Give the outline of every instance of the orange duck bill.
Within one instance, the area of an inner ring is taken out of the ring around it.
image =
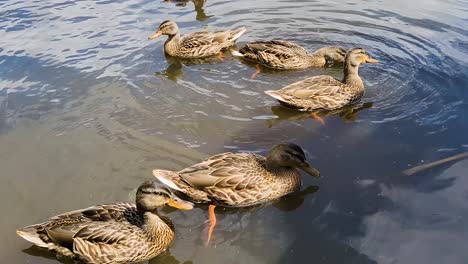
[[[189,210],[193,209],[193,205],[191,202],[185,201],[181,199],[174,195],[173,194],[167,203],[167,205],[168,205],[175,208],[183,210]]]
[[[157,38],[162,35],[162,31],[158,31],[148,37],[148,39],[153,39]]]

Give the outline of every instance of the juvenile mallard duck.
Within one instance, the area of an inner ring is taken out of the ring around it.
[[[136,196],[136,204],[124,203],[118,203],[99,205],[58,215],[51,218],[46,222],[25,227],[17,230],[18,235],[40,247],[48,249],[64,256],[69,257],[88,263],[99,263],[103,264],[137,262],[146,260],[154,257],[165,251],[175,237],[174,226],[168,217],[158,215],[157,208],[166,204],[181,209],[189,209],[193,207],[191,203],[183,201],[173,195],[169,189],[156,181],[149,181],[144,183],[138,188]]]
[[[301,184],[301,177],[297,168],[301,169],[313,176],[319,177],[319,172],[307,163],[303,150],[297,145],[289,143],[275,145],[265,157],[251,153],[224,153],[213,156],[206,160],[177,172],[157,169],[153,170],[154,176],[169,187],[185,194],[198,203],[209,203],[210,225],[208,237],[209,242],[216,221],[214,210],[215,206],[236,207],[246,207],[275,200],[300,188]]]
[[[289,107],[296,108],[301,110],[310,111],[322,109],[325,110],[331,110],[338,109],[347,105],[355,103],[361,99],[364,94],[364,84],[358,74],[358,68],[361,63],[377,63],[378,61],[370,57],[363,48],[354,48],[347,53],[344,64],[344,78],[340,81],[330,76],[324,75],[311,77],[306,79],[289,85],[279,90],[267,90],[265,93],[275,98],[282,104]]]
[[[237,29],[221,31],[206,31],[194,32],[180,37],[179,29],[176,23],[172,21],[163,21],[160,25],[157,31],[148,38],[153,39],[163,35],[169,36],[164,45],[164,49],[165,53],[171,56],[183,58],[199,58],[217,55],[222,55],[222,51],[232,46],[239,37],[247,30],[243,27]]]
[[[279,69],[299,69],[313,67],[324,67],[328,62],[343,63],[347,51],[342,48],[333,46],[323,48],[311,53],[297,44],[292,42],[281,40],[271,40],[269,41],[257,41],[249,43],[240,49],[238,53],[233,53],[236,55],[270,68]]]

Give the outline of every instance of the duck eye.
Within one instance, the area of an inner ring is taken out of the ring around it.
[[[296,160],[298,160],[302,162],[304,162],[305,161],[302,155],[296,152],[288,152],[289,156],[287,158],[288,160],[292,158]]]
[[[159,196],[169,197],[169,194],[165,193],[166,192],[154,191],[156,192],[152,192],[151,194]]]

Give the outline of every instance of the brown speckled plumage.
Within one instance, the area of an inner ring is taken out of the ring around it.
[[[295,43],[281,40],[272,40],[268,41],[256,41],[247,44],[239,50],[240,56],[248,60],[256,62],[270,68],[281,69],[298,69],[312,67],[322,67],[326,66],[327,62],[339,63],[343,63],[346,52],[345,50],[339,47],[332,46],[322,48],[312,53]]]
[[[158,215],[156,207],[164,205],[159,203],[171,195],[170,191],[156,183],[144,182],[137,193],[137,202],[140,194],[141,206],[129,203],[118,203],[99,205],[58,215],[51,218],[46,222],[18,229],[17,234],[40,247],[44,247],[61,255],[79,260],[86,263],[99,263],[103,264],[118,263],[126,263],[142,261],[155,257],[167,249],[174,239],[174,226],[168,218]],[[152,192],[143,193],[142,188],[150,189]],[[166,197],[157,199],[157,195]]]
[[[355,103],[361,99],[364,94],[364,84],[358,74],[359,63],[376,63],[377,61],[373,59],[360,48],[356,48],[349,51],[345,59],[344,76],[342,81],[326,75],[316,76],[291,84],[279,90],[269,90],[264,92],[275,98],[282,104],[289,107],[307,111],[318,110],[334,110]]]
[[[318,172],[306,163],[304,153],[301,148],[293,144],[279,144],[272,149],[266,158],[257,154],[247,153],[224,153],[213,156],[206,160],[177,172],[162,170],[153,170],[154,176],[173,189],[179,190],[198,202],[213,203],[217,205],[233,207],[240,207],[249,206],[274,200],[299,189],[301,184],[301,177],[296,167],[311,172],[314,176],[318,176]]]
[[[155,33],[149,38],[155,38],[161,35],[167,35],[168,37],[164,45],[164,50],[167,55],[182,58],[201,58],[216,55],[233,45],[238,38],[247,30],[243,27],[237,29],[220,31],[205,31],[195,32],[182,36],[180,36],[179,30],[177,24],[172,21],[163,21]]]

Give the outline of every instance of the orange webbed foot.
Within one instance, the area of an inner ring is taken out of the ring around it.
[[[256,71],[252,74],[251,79],[255,79],[257,75],[261,73],[261,69],[259,64],[257,64],[256,67]]]
[[[217,58],[221,61],[225,60],[224,59],[224,53],[221,51],[220,51],[217,56]]]
[[[212,235],[213,232],[217,222],[215,212],[215,205],[209,205],[208,209],[209,213],[209,224],[208,235],[207,239],[205,243],[205,247],[208,246],[209,243],[211,239]]]
[[[317,115],[317,113],[313,112],[312,114],[311,112],[311,117],[317,120],[321,125],[325,125],[325,122],[323,118]]]

